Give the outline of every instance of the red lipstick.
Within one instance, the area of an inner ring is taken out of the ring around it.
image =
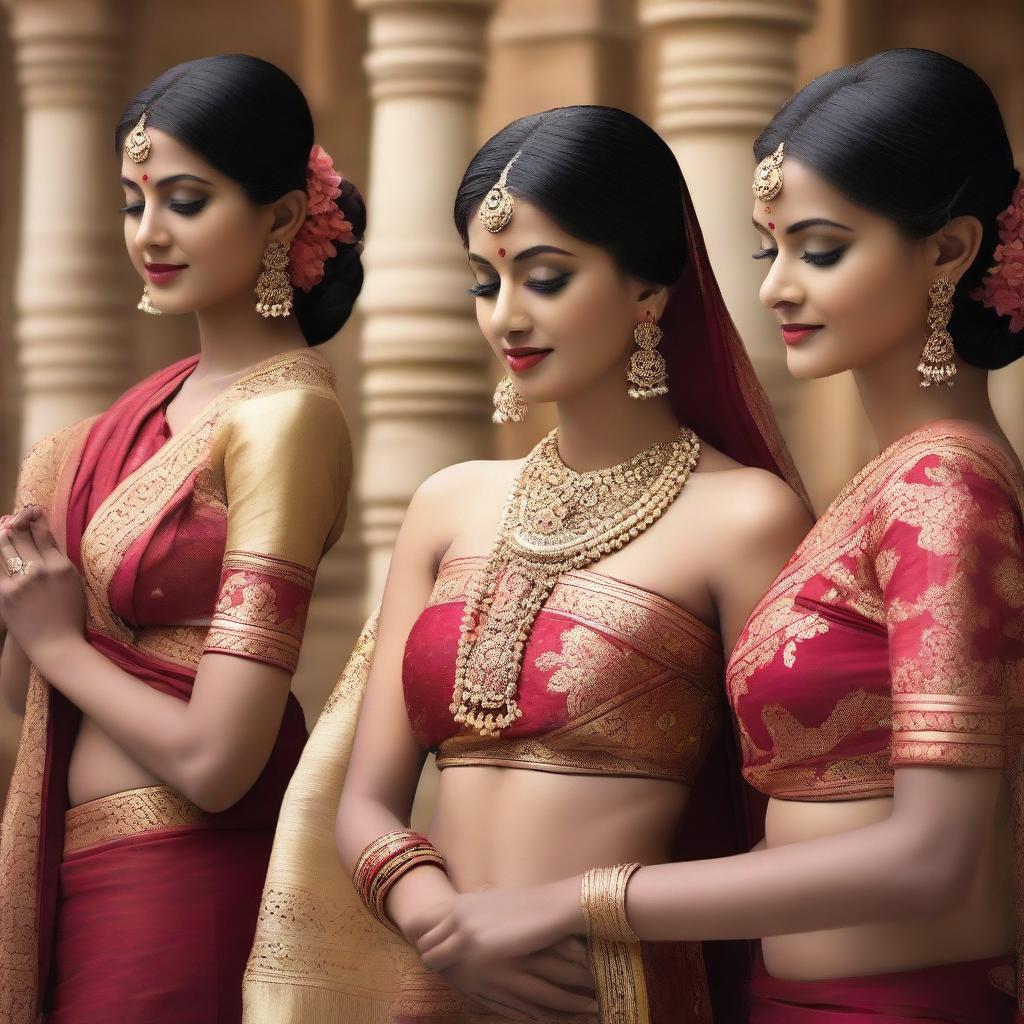
[[[527,347],[506,349],[503,353],[511,370],[516,373],[522,373],[539,364],[552,350]]]
[[[796,323],[790,324],[781,324],[781,330],[785,344],[789,346],[794,346],[801,343],[822,328],[825,325],[812,325]]]
[[[146,266],[146,272],[147,276],[152,283],[156,285],[162,285],[169,284],[182,270],[186,269],[187,265],[181,265],[154,263],[148,263]]]

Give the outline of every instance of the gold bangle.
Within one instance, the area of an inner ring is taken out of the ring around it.
[[[614,942],[637,943],[641,940],[630,924],[626,912],[626,891],[629,880],[640,866],[638,862],[603,868],[590,869],[584,874],[581,885],[581,905],[589,938],[603,938]]]

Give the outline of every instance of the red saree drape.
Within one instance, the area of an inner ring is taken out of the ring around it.
[[[37,446],[24,464],[17,502],[46,508],[56,537],[81,572],[87,600],[86,640],[141,683],[187,702],[204,651],[237,654],[293,670],[314,570],[321,552],[340,532],[345,487],[336,483],[345,466],[322,421],[291,429],[300,418],[293,406],[313,402],[311,421],[327,416],[341,445],[347,442],[328,367],[313,353],[293,353],[258,364],[218,398],[180,435],[171,436],[162,410],[198,361],[190,358],[159,372],[126,393],[102,416],[67,429]],[[278,809],[306,736],[302,711],[290,695],[273,752],[255,784],[233,807],[208,815],[165,786],[102,798],[68,812],[67,773],[81,714],[33,669],[19,754],[0,837],[0,1021],[31,1024],[42,1010],[56,1024],[97,1020],[227,1022],[241,1018],[240,985]],[[294,525],[312,531],[308,551],[288,545],[286,532],[260,536],[249,524],[287,515],[274,485],[258,478],[251,459],[272,457],[281,439],[299,449],[298,466],[305,451],[336,464],[316,467],[331,485],[312,521]],[[270,439],[252,434],[250,400],[256,401]]]

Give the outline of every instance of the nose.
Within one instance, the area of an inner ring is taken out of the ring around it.
[[[510,338],[528,333],[532,327],[532,320],[523,306],[523,295],[515,283],[510,282],[501,285],[493,307],[490,324],[492,336],[496,338]]]
[[[759,298],[762,304],[770,309],[777,310],[784,305],[799,306],[804,300],[803,290],[796,276],[788,269],[782,259],[776,257],[759,290]]]
[[[170,237],[161,210],[156,202],[147,202],[138,223],[135,235],[135,244],[141,250],[164,248],[170,245]]]

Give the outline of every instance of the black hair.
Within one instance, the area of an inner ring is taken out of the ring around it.
[[[1024,333],[1011,334],[1008,320],[969,297],[991,266],[998,239],[997,216],[1008,206],[1018,179],[1004,123],[991,90],[975,72],[948,56],[922,49],[905,48],[883,51],[865,60],[821,75],[793,96],[772,119],[753,145],[756,159],[761,160],[784,141],[786,158],[795,158],[809,166],[853,202],[893,220],[908,237],[925,238],[956,217],[966,215],[978,218],[984,231],[977,257],[958,284],[949,328],[958,355],[970,364],[983,369],[997,369],[1024,355]]]
[[[248,196],[257,204],[269,204],[293,189],[306,189],[306,167],[314,139],[313,121],[307,101],[296,83],[283,71],[265,60],[242,54],[223,54],[186,62],[169,69],[140,92],[124,110],[116,129],[115,146],[119,154],[125,138],[145,112],[148,126],[166,132],[243,187]],[[324,279],[307,293],[294,289],[294,310],[303,335],[311,346],[332,338],[348,319],[364,280],[358,245],[335,243],[338,254],[325,262]],[[338,205],[358,240],[365,232],[366,214],[361,193],[353,184],[343,179]]]
[[[508,173],[507,186],[512,195],[536,205],[575,237],[609,250],[620,269],[640,280],[671,286],[684,271],[687,250],[680,168],[669,146],[645,122],[619,109],[593,105],[577,105],[553,109],[516,120],[489,139],[473,157],[458,189],[454,206],[454,220],[464,245],[468,246],[468,222],[515,153],[522,153]]]

